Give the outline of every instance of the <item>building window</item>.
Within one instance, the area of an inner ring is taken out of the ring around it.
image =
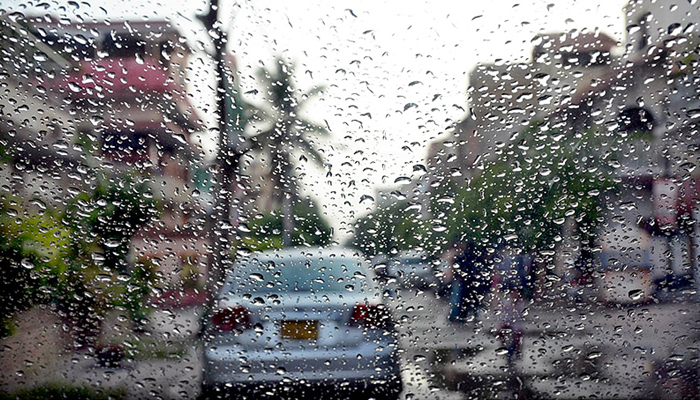
[[[620,113],[617,119],[621,130],[625,132],[651,132],[654,125],[654,119],[651,113],[647,109],[638,107],[628,107]]]
[[[123,58],[134,58],[136,55],[145,56],[146,42],[138,38],[128,34],[118,33],[113,32],[105,36],[102,45],[103,49],[110,57]]]
[[[148,139],[146,135],[142,133],[132,133],[108,132],[103,135],[102,148],[102,152],[104,156],[114,161],[128,163],[144,161],[148,160]]]

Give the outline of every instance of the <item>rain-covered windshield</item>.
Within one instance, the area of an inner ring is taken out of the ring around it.
[[[700,399],[700,0],[303,0],[0,0],[0,399],[295,399],[457,400],[486,399]]]

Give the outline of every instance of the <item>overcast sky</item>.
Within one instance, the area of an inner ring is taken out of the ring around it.
[[[316,84],[326,86],[326,92],[305,111],[309,117],[332,128],[332,140],[320,144],[329,164],[323,172],[310,165],[302,169],[306,193],[319,199],[341,239],[346,238],[349,223],[375,206],[371,200],[360,201],[363,195],[374,196],[374,188],[393,185],[397,178],[413,175],[413,166],[423,162],[427,145],[444,134],[448,126],[465,115],[468,74],[477,62],[528,62],[531,49],[531,39],[538,33],[578,30],[601,31],[620,41],[624,40],[623,0],[547,1],[385,1],[373,0],[346,2],[265,0],[236,3],[222,0],[224,26],[230,33],[230,51],[237,57],[243,91],[250,91],[255,85],[252,76],[258,67],[271,62],[273,55],[280,54],[296,62],[298,87],[306,90]],[[1,8],[32,13],[48,13],[73,19],[172,19],[188,37],[196,51],[206,39],[195,17],[209,5],[203,1],[133,1],[126,4],[116,1],[11,1],[3,1]],[[190,90],[195,93],[202,116],[212,123],[210,110],[212,78],[205,63],[194,57]],[[204,138],[202,145],[212,150],[211,141]],[[262,101],[261,95],[249,97],[249,101]]]

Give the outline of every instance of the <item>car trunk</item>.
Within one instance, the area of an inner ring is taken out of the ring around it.
[[[350,322],[355,305],[365,301],[364,295],[351,295],[336,293],[313,294],[309,293],[282,294],[269,294],[267,298],[257,297],[248,299],[232,298],[220,303],[219,308],[232,307],[238,305],[244,306],[249,311],[250,327],[234,338],[234,334],[221,334],[219,338],[247,349],[280,349],[289,350],[319,348],[355,347],[367,339],[362,328],[350,326]]]

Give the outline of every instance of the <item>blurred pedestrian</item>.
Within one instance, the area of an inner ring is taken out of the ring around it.
[[[508,289],[512,291],[519,291],[522,296],[530,291],[530,276],[531,260],[529,256],[517,250],[507,247],[502,247],[499,253],[495,264],[496,270],[495,279],[501,290]]]
[[[499,294],[499,322],[497,330],[497,336],[503,347],[507,350],[507,354],[509,361],[513,361],[521,356],[523,329],[523,318],[524,306],[520,292],[516,290],[508,290]]]
[[[496,266],[496,274],[494,278],[494,286],[496,291],[497,313],[498,317],[497,335],[503,346],[507,351],[509,362],[521,356],[523,329],[523,318],[524,306],[523,295],[528,285],[528,275],[527,270],[529,263],[528,257],[513,249],[502,248]]]
[[[439,298],[444,298],[449,301],[452,291],[451,287],[454,277],[454,273],[453,264],[458,250],[456,244],[453,243],[450,247],[441,254],[439,258],[441,263],[441,274],[436,292]]]
[[[471,242],[465,242],[457,246],[458,251],[453,264],[453,274],[450,301],[450,313],[448,319],[452,322],[461,322],[476,321],[478,318],[478,314],[483,297],[482,293],[486,285],[483,277],[481,268],[483,264],[474,244]]]

